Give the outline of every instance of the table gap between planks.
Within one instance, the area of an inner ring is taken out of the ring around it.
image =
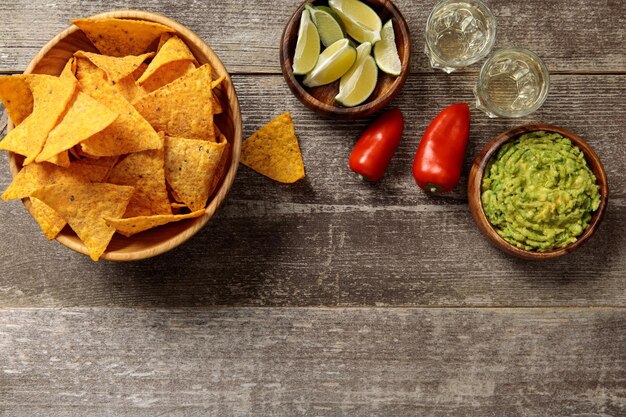
[[[242,166],[226,203],[206,228],[186,244],[160,257],[132,264],[97,263],[45,239],[18,200],[1,204],[0,212],[0,416],[165,415],[238,415],[617,416],[626,414],[626,154],[623,147],[626,130],[626,7],[623,1],[489,1],[499,23],[496,48],[515,45],[530,48],[545,60],[552,74],[550,94],[542,110],[522,120],[492,120],[472,109],[472,130],[461,184],[446,196],[428,197],[415,186],[409,171],[421,132],[440,109],[456,101],[470,102],[480,63],[452,75],[430,70],[422,49],[424,22],[434,2],[396,1],[411,29],[413,43],[412,72],[400,96],[391,105],[402,109],[406,122],[404,138],[386,176],[379,183],[362,183],[345,166],[351,147],[372,118],[354,122],[330,120],[305,109],[290,93],[279,72],[278,45],[284,23],[298,4],[294,1],[145,1],[138,5],[120,1],[82,1],[30,2],[19,0],[0,2],[0,75],[20,73],[39,49],[73,19],[108,10],[135,7],[167,15],[194,30],[218,53],[231,73],[240,99],[246,136],[283,111],[292,111],[305,162],[308,178],[292,186],[279,185]],[[569,129],[584,137],[600,155],[609,178],[610,198],[606,219],[594,239],[574,254],[548,263],[530,263],[510,258],[489,245],[476,229],[468,210],[465,189],[470,163],[492,136],[529,121],[546,121]],[[0,157],[2,191],[11,183],[5,154]]]

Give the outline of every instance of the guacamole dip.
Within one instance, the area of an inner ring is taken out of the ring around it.
[[[580,149],[572,144],[570,140],[558,134],[536,131],[521,136],[505,144],[491,160],[486,168],[482,183],[482,204],[487,217],[499,235],[512,244],[525,250],[544,251],[564,247],[576,240],[588,226],[594,211],[598,209],[600,202],[599,188],[594,175],[589,168]]]

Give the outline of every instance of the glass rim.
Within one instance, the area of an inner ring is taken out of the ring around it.
[[[496,50],[491,57],[485,61],[479,73],[476,87],[476,91],[480,96],[480,98],[489,104],[489,111],[499,117],[508,118],[517,118],[526,116],[538,110],[543,104],[547,98],[548,91],[550,86],[550,74],[546,64],[538,55],[529,49],[518,47],[505,47]],[[485,73],[488,67],[493,61],[497,57],[507,52],[517,52],[528,56],[537,61],[540,68],[545,77],[545,87],[541,90],[540,95],[535,104],[527,111],[523,114],[519,115],[513,115],[510,113],[504,113],[499,111],[495,111],[492,109],[497,108],[489,98],[482,94],[483,89],[482,87]]]
[[[424,35],[426,44],[431,54],[432,54],[447,66],[453,68],[461,68],[469,66],[479,61],[488,55],[492,49],[495,43],[497,32],[497,20],[491,9],[489,7],[483,0],[440,0],[435,5],[430,12],[426,22],[426,25]],[[428,29],[435,12],[440,9],[443,4],[451,4],[454,3],[474,3],[487,13],[487,17],[493,22],[493,34],[482,52],[467,61],[467,63],[460,66],[452,65],[435,51],[430,45],[428,37]]]

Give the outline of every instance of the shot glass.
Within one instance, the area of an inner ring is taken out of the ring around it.
[[[520,48],[507,48],[497,50],[484,64],[480,72],[478,81],[474,88],[474,94],[476,98],[476,107],[484,112],[490,117],[518,118],[528,115],[540,108],[546,99],[549,87],[549,72],[542,60],[534,53],[528,50]]]
[[[479,0],[443,0],[438,3],[431,12],[428,18],[425,32],[426,36],[425,53],[429,58],[431,67],[440,69],[448,73],[470,65],[484,58],[490,51],[495,43],[496,31],[496,20],[493,14],[486,4]]]

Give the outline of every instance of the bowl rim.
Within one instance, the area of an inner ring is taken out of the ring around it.
[[[393,2],[386,0],[380,1],[380,6],[387,8],[392,13],[390,18],[399,24],[399,29],[405,38],[406,52],[402,59],[402,69],[400,74],[396,77],[391,86],[384,94],[369,102],[353,107],[342,107],[321,102],[307,91],[296,78],[291,68],[291,57],[288,36],[296,30],[300,20],[301,14],[307,4],[313,4],[318,0],[304,0],[289,18],[281,35],[280,58],[281,69],[284,78],[293,94],[306,106],[313,110],[322,114],[336,116],[340,118],[356,118],[365,117],[372,114],[386,106],[399,94],[409,75],[412,51],[410,32],[408,25],[402,14]]]
[[[597,229],[605,214],[608,203],[609,188],[605,170],[599,157],[587,142],[571,131],[547,123],[530,123],[511,129],[498,135],[485,145],[474,161],[469,176],[468,191],[468,200],[472,215],[479,228],[492,244],[509,254],[527,260],[545,260],[557,258],[573,251],[587,242]],[[588,226],[576,241],[564,247],[543,252],[524,250],[513,245],[500,236],[488,220],[483,207],[481,196],[481,191],[485,168],[490,160],[505,143],[522,135],[534,131],[543,131],[558,133],[572,141],[573,145],[579,148],[583,153],[587,164],[594,174],[599,187],[600,197],[600,205],[594,214]]]
[[[191,223],[188,227],[155,246],[136,250],[130,252],[105,250],[99,260],[120,261],[125,262],[146,259],[162,254],[186,242],[207,224],[224,201],[233,184],[239,165],[243,129],[239,101],[230,74],[217,54],[194,32],[185,26],[163,15],[146,11],[129,9],[110,11],[96,14],[86,18],[112,18],[145,20],[159,23],[172,28],[189,41],[206,56],[211,56],[213,71],[225,76],[232,94],[227,94],[228,105],[232,110],[233,135],[232,142],[231,161],[228,170],[221,180],[221,185],[214,191],[212,199],[208,202],[204,215],[195,219],[182,220]],[[80,29],[73,24],[60,32],[44,45],[30,62],[23,74],[30,74],[45,56],[61,41]],[[63,245],[81,254],[88,255],[85,245],[79,240],[59,233],[55,239]],[[18,165],[16,154],[8,151],[9,168],[13,178],[22,169]],[[28,211],[32,211],[29,197],[21,199]],[[13,121],[8,117],[7,124],[7,133],[14,128]]]

